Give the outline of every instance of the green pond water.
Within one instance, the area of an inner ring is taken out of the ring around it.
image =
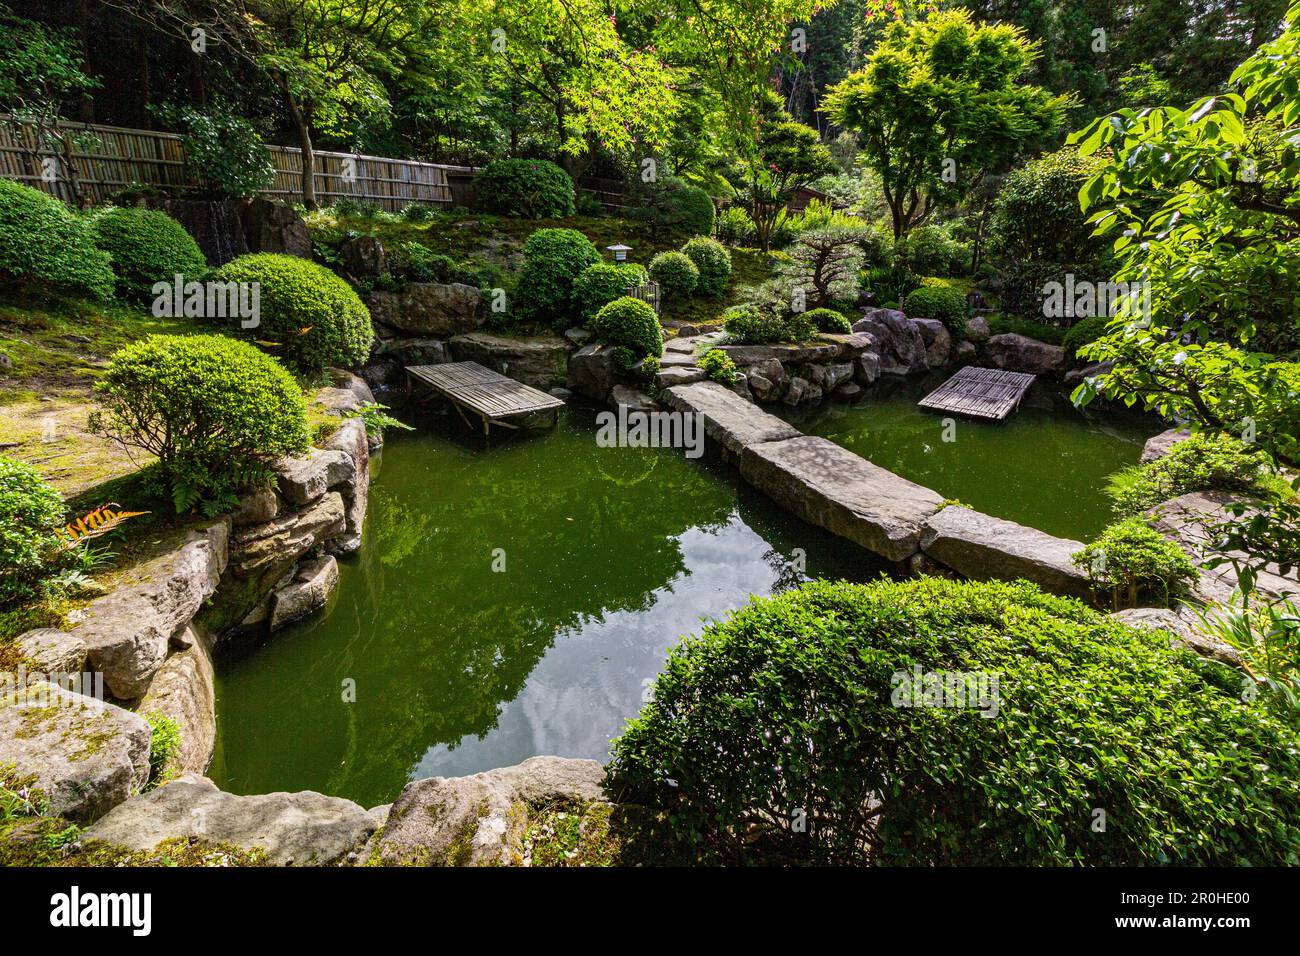
[[[362,550],[340,564],[341,580],[327,610],[262,642],[223,645],[217,675],[218,740],[210,775],[222,788],[241,793],[312,789],[370,806],[391,801],[410,779],[473,773],[543,754],[603,759],[627,718],[639,711],[647,684],[659,672],[668,649],[707,620],[809,576],[870,580],[882,570],[869,554],[784,514],[718,462],[686,459],[680,450],[597,447],[594,413],[572,408],[555,430],[482,447],[456,423],[431,425],[414,434],[395,433],[377,459]],[[344,702],[345,686],[355,686],[355,702]]]
[[[998,423],[951,416],[952,425],[945,427],[946,414],[918,407],[916,403],[948,377],[944,374],[881,380],[853,405],[824,404],[812,411],[782,413],[806,433],[823,436],[896,473],[983,512],[1066,537],[1088,541],[1114,519],[1104,489],[1107,477],[1124,466],[1138,463],[1144,441],[1162,427],[1145,416],[1120,412],[1099,413],[1075,410],[1058,384],[1036,383],[1008,419]]]

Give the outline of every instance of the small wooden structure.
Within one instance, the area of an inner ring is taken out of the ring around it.
[[[515,430],[523,425],[507,420],[538,413],[551,412],[549,424],[554,425],[563,401],[537,389],[516,381],[472,361],[430,365],[406,367],[408,387],[417,382],[428,387],[436,395],[449,401],[468,426],[472,424],[464,412],[469,411],[480,418],[485,437],[489,436],[492,424]]]
[[[1035,378],[1034,374],[970,366],[961,369],[918,403],[922,407],[973,417],[994,420],[1002,420],[1015,410]]]

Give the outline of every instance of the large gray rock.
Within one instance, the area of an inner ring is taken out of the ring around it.
[[[1067,360],[1064,348],[1014,333],[1005,333],[991,337],[985,344],[983,350],[984,360],[995,368],[1046,375],[1060,375],[1066,370]]]
[[[926,353],[927,363],[930,368],[940,368],[948,364],[951,356],[952,342],[950,333],[941,321],[930,319],[919,319],[913,319],[920,330],[926,346]]]
[[[1194,626],[1189,614],[1168,609],[1143,607],[1123,610],[1109,616],[1129,626],[1143,630],[1163,632],[1173,645],[1184,646],[1202,656],[1235,666],[1242,664],[1239,652],[1224,642],[1208,634],[1203,633]]]
[[[216,732],[214,680],[210,637],[199,626],[191,626],[186,633],[188,648],[171,653],[154,677],[137,708],[139,714],[158,712],[176,722],[180,732],[180,749],[166,769],[177,773],[186,772],[203,773],[212,757]]]
[[[346,240],[339,248],[342,266],[346,274],[355,279],[375,278],[388,272],[386,253],[380,240],[374,236],[360,235]]]
[[[786,405],[794,408],[807,398],[811,384],[809,380],[799,375],[792,375],[787,384],[782,401]]]
[[[113,696],[127,701],[141,696],[167,655],[169,640],[194,618],[201,606],[215,591],[228,560],[231,525],[227,518],[200,532],[191,532],[180,548],[140,564],[132,569],[125,583],[114,592],[91,603],[82,621],[70,633],[85,643],[90,666],[101,675]]]
[[[1148,519],[1155,529],[1180,545],[1193,561],[1202,567],[1200,577],[1194,589],[1199,598],[1214,603],[1228,603],[1237,585],[1237,578],[1230,562],[1212,568],[1204,566],[1212,559],[1223,554],[1243,560],[1246,556],[1240,552],[1221,552],[1217,543],[1219,537],[1214,528],[1252,517],[1250,511],[1239,517],[1230,513],[1226,506],[1236,499],[1231,493],[1213,491],[1188,493],[1157,505],[1148,512]],[[1284,575],[1275,564],[1258,570],[1254,584],[1255,590],[1271,599],[1300,598],[1300,581],[1294,568]]]
[[[720,384],[713,382],[700,382],[666,389],[662,397],[666,404],[677,411],[702,414],[707,437],[720,445],[725,457],[736,460],[747,445],[775,441],[800,435],[799,431],[781,419],[766,412]]]
[[[349,482],[355,477],[356,465],[351,455],[338,449],[311,449],[306,457],[282,459],[273,466],[280,494],[293,505],[305,505],[320,498],[330,489],[345,482]]]
[[[868,386],[874,383],[879,377],[881,373],[881,364],[879,355],[874,352],[869,351],[862,354],[855,362],[854,377],[855,381],[861,385]]]
[[[235,528],[245,528],[272,520],[280,513],[281,503],[279,497],[273,489],[263,489],[249,492],[241,497],[237,508],[232,515],[232,523]]]
[[[819,336],[823,340],[833,342],[839,346],[839,358],[848,361],[854,360],[867,351],[873,348],[875,341],[874,337],[867,333],[851,333],[847,334],[835,333],[826,333]]]
[[[880,370],[883,374],[905,375],[927,370],[927,348],[920,328],[917,323],[896,310],[880,309],[866,309],[863,318],[851,327],[855,333],[868,333],[875,338],[874,352],[879,356]]]
[[[1185,428],[1170,428],[1148,439],[1144,446],[1139,463],[1146,464],[1165,456],[1177,443],[1190,437],[1190,430]]]
[[[975,316],[968,319],[966,325],[966,336],[969,341],[977,343],[981,343],[988,340],[991,335],[991,331],[987,321],[983,316]]]
[[[304,220],[292,207],[263,198],[256,198],[246,206],[241,214],[241,220],[246,247],[249,251],[285,254],[312,260],[313,250],[310,234]]]
[[[243,796],[223,792],[210,780],[196,774],[186,774],[164,786],[119,805],[84,833],[85,840],[97,840],[134,850],[151,850],[164,840],[186,837],[233,845],[245,850],[263,849],[269,862],[275,865],[325,865],[339,861],[362,844],[376,828],[376,819],[354,802],[309,791]]]
[[[928,557],[969,578],[977,580],[1028,580],[1053,593],[1083,598],[1089,597],[1091,592],[1086,574],[1071,563],[1071,556],[1084,547],[1082,542],[1054,537],[1041,531],[958,506],[948,506],[927,518],[920,548]]]
[[[719,345],[718,348],[731,357],[738,366],[756,365],[774,359],[784,364],[800,364],[826,362],[839,356],[841,349],[841,343],[824,341],[799,344],[737,345]]]
[[[643,392],[632,387],[620,384],[613,387],[609,397],[610,402],[616,406],[625,406],[633,411],[650,412],[660,410],[660,405]]]
[[[326,450],[340,451],[348,455],[353,463],[351,477],[336,487],[343,496],[345,507],[345,533],[329,543],[331,552],[337,554],[351,554],[360,548],[365,516],[367,511],[370,482],[369,457],[370,441],[363,421],[357,417],[346,421],[323,445]]]
[[[243,578],[253,577],[274,568],[283,573],[311,548],[344,533],[346,529],[346,510],[340,492],[329,492],[306,508],[283,515],[270,522],[244,530],[236,535],[231,564],[234,575]]]
[[[514,337],[483,332],[454,336],[449,343],[453,357],[458,361],[474,361],[525,384],[542,389],[566,385],[569,345],[561,336]]]
[[[614,358],[615,346],[603,343],[584,345],[568,358],[567,377],[567,388],[597,401],[605,401],[614,386],[617,373]]]
[[[46,794],[52,811],[84,824],[96,819],[140,790],[148,782],[150,730],[144,718],[114,705],[38,681],[0,696],[0,766],[12,765],[17,778],[35,777],[33,785]]]
[[[400,292],[378,290],[370,294],[368,302],[372,320],[403,332],[416,335],[445,337],[474,331],[486,322],[487,312],[480,290],[474,286],[458,283],[447,284],[411,282]]]
[[[81,673],[86,665],[87,648],[84,640],[77,636],[54,628],[42,628],[29,631],[15,639],[19,649],[30,670],[47,674],[70,675]]]
[[[323,607],[336,587],[338,579],[338,569],[336,560],[331,554],[320,558],[302,563],[292,582],[273,595],[269,610],[271,631],[274,631]]]
[[[656,374],[655,381],[657,388],[663,389],[705,381],[707,376],[704,371],[697,367],[687,367],[675,366],[664,369]]]
[[[900,562],[917,553],[926,520],[938,510],[944,501],[940,495],[877,466],[826,439],[807,435],[784,440],[748,445],[741,458],[741,476],[797,516],[855,542],[892,561]]]
[[[380,858],[386,863],[411,863],[429,865],[499,865],[520,862],[522,837],[532,808],[561,803],[582,804],[606,799],[602,786],[605,771],[597,761],[541,756],[531,758],[518,765],[459,778],[434,777],[409,783],[390,808],[379,848]]]

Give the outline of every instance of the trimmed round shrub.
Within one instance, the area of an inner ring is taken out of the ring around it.
[[[1140,518],[1132,517],[1108,526],[1097,539],[1071,557],[1075,565],[1087,571],[1094,588],[1108,595],[1114,610],[1137,607],[1142,601],[1154,600],[1167,607],[1174,597],[1186,591],[1198,573],[1181,547],[1149,526]]]
[[[652,231],[673,230],[693,235],[712,235],[715,213],[712,199],[706,191],[674,176],[660,176],[657,180],[649,183],[636,182],[633,193],[634,216],[648,222]]]
[[[63,524],[65,508],[60,494],[26,463],[0,456],[0,609],[28,601],[38,596],[40,581],[56,569],[61,551],[55,530]]]
[[[625,296],[617,299],[601,308],[592,321],[590,327],[598,337],[611,344],[628,348],[634,359],[639,360],[646,357],[659,357],[663,351],[662,331],[654,310],[643,300]]]
[[[652,280],[658,283],[664,296],[671,299],[684,298],[690,295],[696,287],[700,274],[694,262],[682,252],[664,252],[655,256],[650,262],[649,273]]]
[[[629,263],[619,265],[603,262],[599,262],[586,267],[573,283],[573,306],[583,325],[587,324],[605,304],[628,294],[629,289],[644,283],[646,272],[641,266]]]
[[[1107,327],[1111,318],[1105,316],[1093,316],[1081,320],[1069,328],[1062,343],[1068,356],[1076,359],[1079,350],[1106,335]]]
[[[719,296],[724,293],[732,271],[731,254],[720,242],[703,236],[698,236],[688,241],[682,248],[681,252],[695,264],[698,274],[695,292],[703,296]]]
[[[91,229],[96,246],[110,256],[117,279],[117,292],[123,298],[138,302],[152,300],[154,283],[165,282],[169,287],[179,273],[183,282],[200,278],[208,269],[206,260],[198,245],[180,223],[161,211],[132,207],[108,207],[91,215]]]
[[[475,181],[480,209],[505,215],[532,218],[560,218],[575,215],[575,197],[572,179],[558,164],[544,160],[522,159],[505,159],[492,162],[477,175]]]
[[[212,277],[218,282],[257,283],[260,290],[260,323],[254,328],[240,330],[272,350],[288,364],[307,376],[320,377],[329,366],[355,367],[367,359],[374,337],[369,311],[346,281],[322,266],[295,256],[267,253],[243,255],[221,267]]]
[[[948,286],[924,285],[909,293],[903,303],[902,310],[908,317],[931,319],[941,321],[951,332],[964,333],[967,309],[965,298],[959,290]]]
[[[220,508],[232,505],[237,489],[267,483],[270,463],[282,457],[307,451],[306,399],[296,381],[274,358],[247,343],[221,335],[167,336],[153,335],[117,352],[94,392],[101,409],[91,414],[90,425],[93,432],[157,456],[160,476],[172,495],[177,511],[187,511],[201,502]]]
[[[692,859],[726,862],[915,865],[1279,865],[1300,854],[1300,759],[1293,730],[1238,696],[1239,682],[1159,636],[1126,627],[1074,600],[1048,596],[1029,583],[965,582],[920,578],[864,585],[815,581],[778,596],[760,599],[674,647],[644,709],[614,744],[609,783],[614,799],[663,809],[673,824],[663,835]],[[1106,832],[1091,829],[1095,807],[1106,808]]]
[[[705,353],[697,362],[697,366],[704,371],[711,380],[727,386],[735,385],[739,377],[739,371],[735,363],[728,354],[720,349],[712,349]]]
[[[805,341],[815,333],[816,326],[806,318],[806,312],[785,318],[773,312],[752,306],[736,306],[725,312],[724,326],[729,338],[737,344],[761,344],[794,343]]]
[[[540,229],[532,233],[523,248],[524,259],[514,297],[521,311],[537,321],[555,324],[571,324],[571,307],[575,280],[588,267],[600,261],[599,252],[586,236],[574,229]]]
[[[95,247],[88,221],[51,196],[7,179],[0,178],[0,283],[105,299],[112,297],[115,281],[108,254]]]
[[[827,308],[816,308],[803,313],[804,319],[814,325],[819,332],[849,334],[852,330],[852,325],[847,317],[837,311]]]
[[[1014,261],[1077,262],[1094,262],[1106,256],[1107,241],[1093,234],[1094,228],[1080,208],[1079,190],[1103,163],[1098,157],[1084,158],[1075,149],[1067,148],[1028,163],[1008,174],[994,202],[988,230],[988,248],[991,256]]]

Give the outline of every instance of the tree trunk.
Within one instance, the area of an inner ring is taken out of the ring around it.
[[[309,210],[317,209],[317,202],[314,182],[315,160],[310,127],[310,121],[304,109],[287,89],[287,84],[282,78],[281,85],[285,91],[286,103],[298,134],[302,165],[301,188],[303,205]]]

